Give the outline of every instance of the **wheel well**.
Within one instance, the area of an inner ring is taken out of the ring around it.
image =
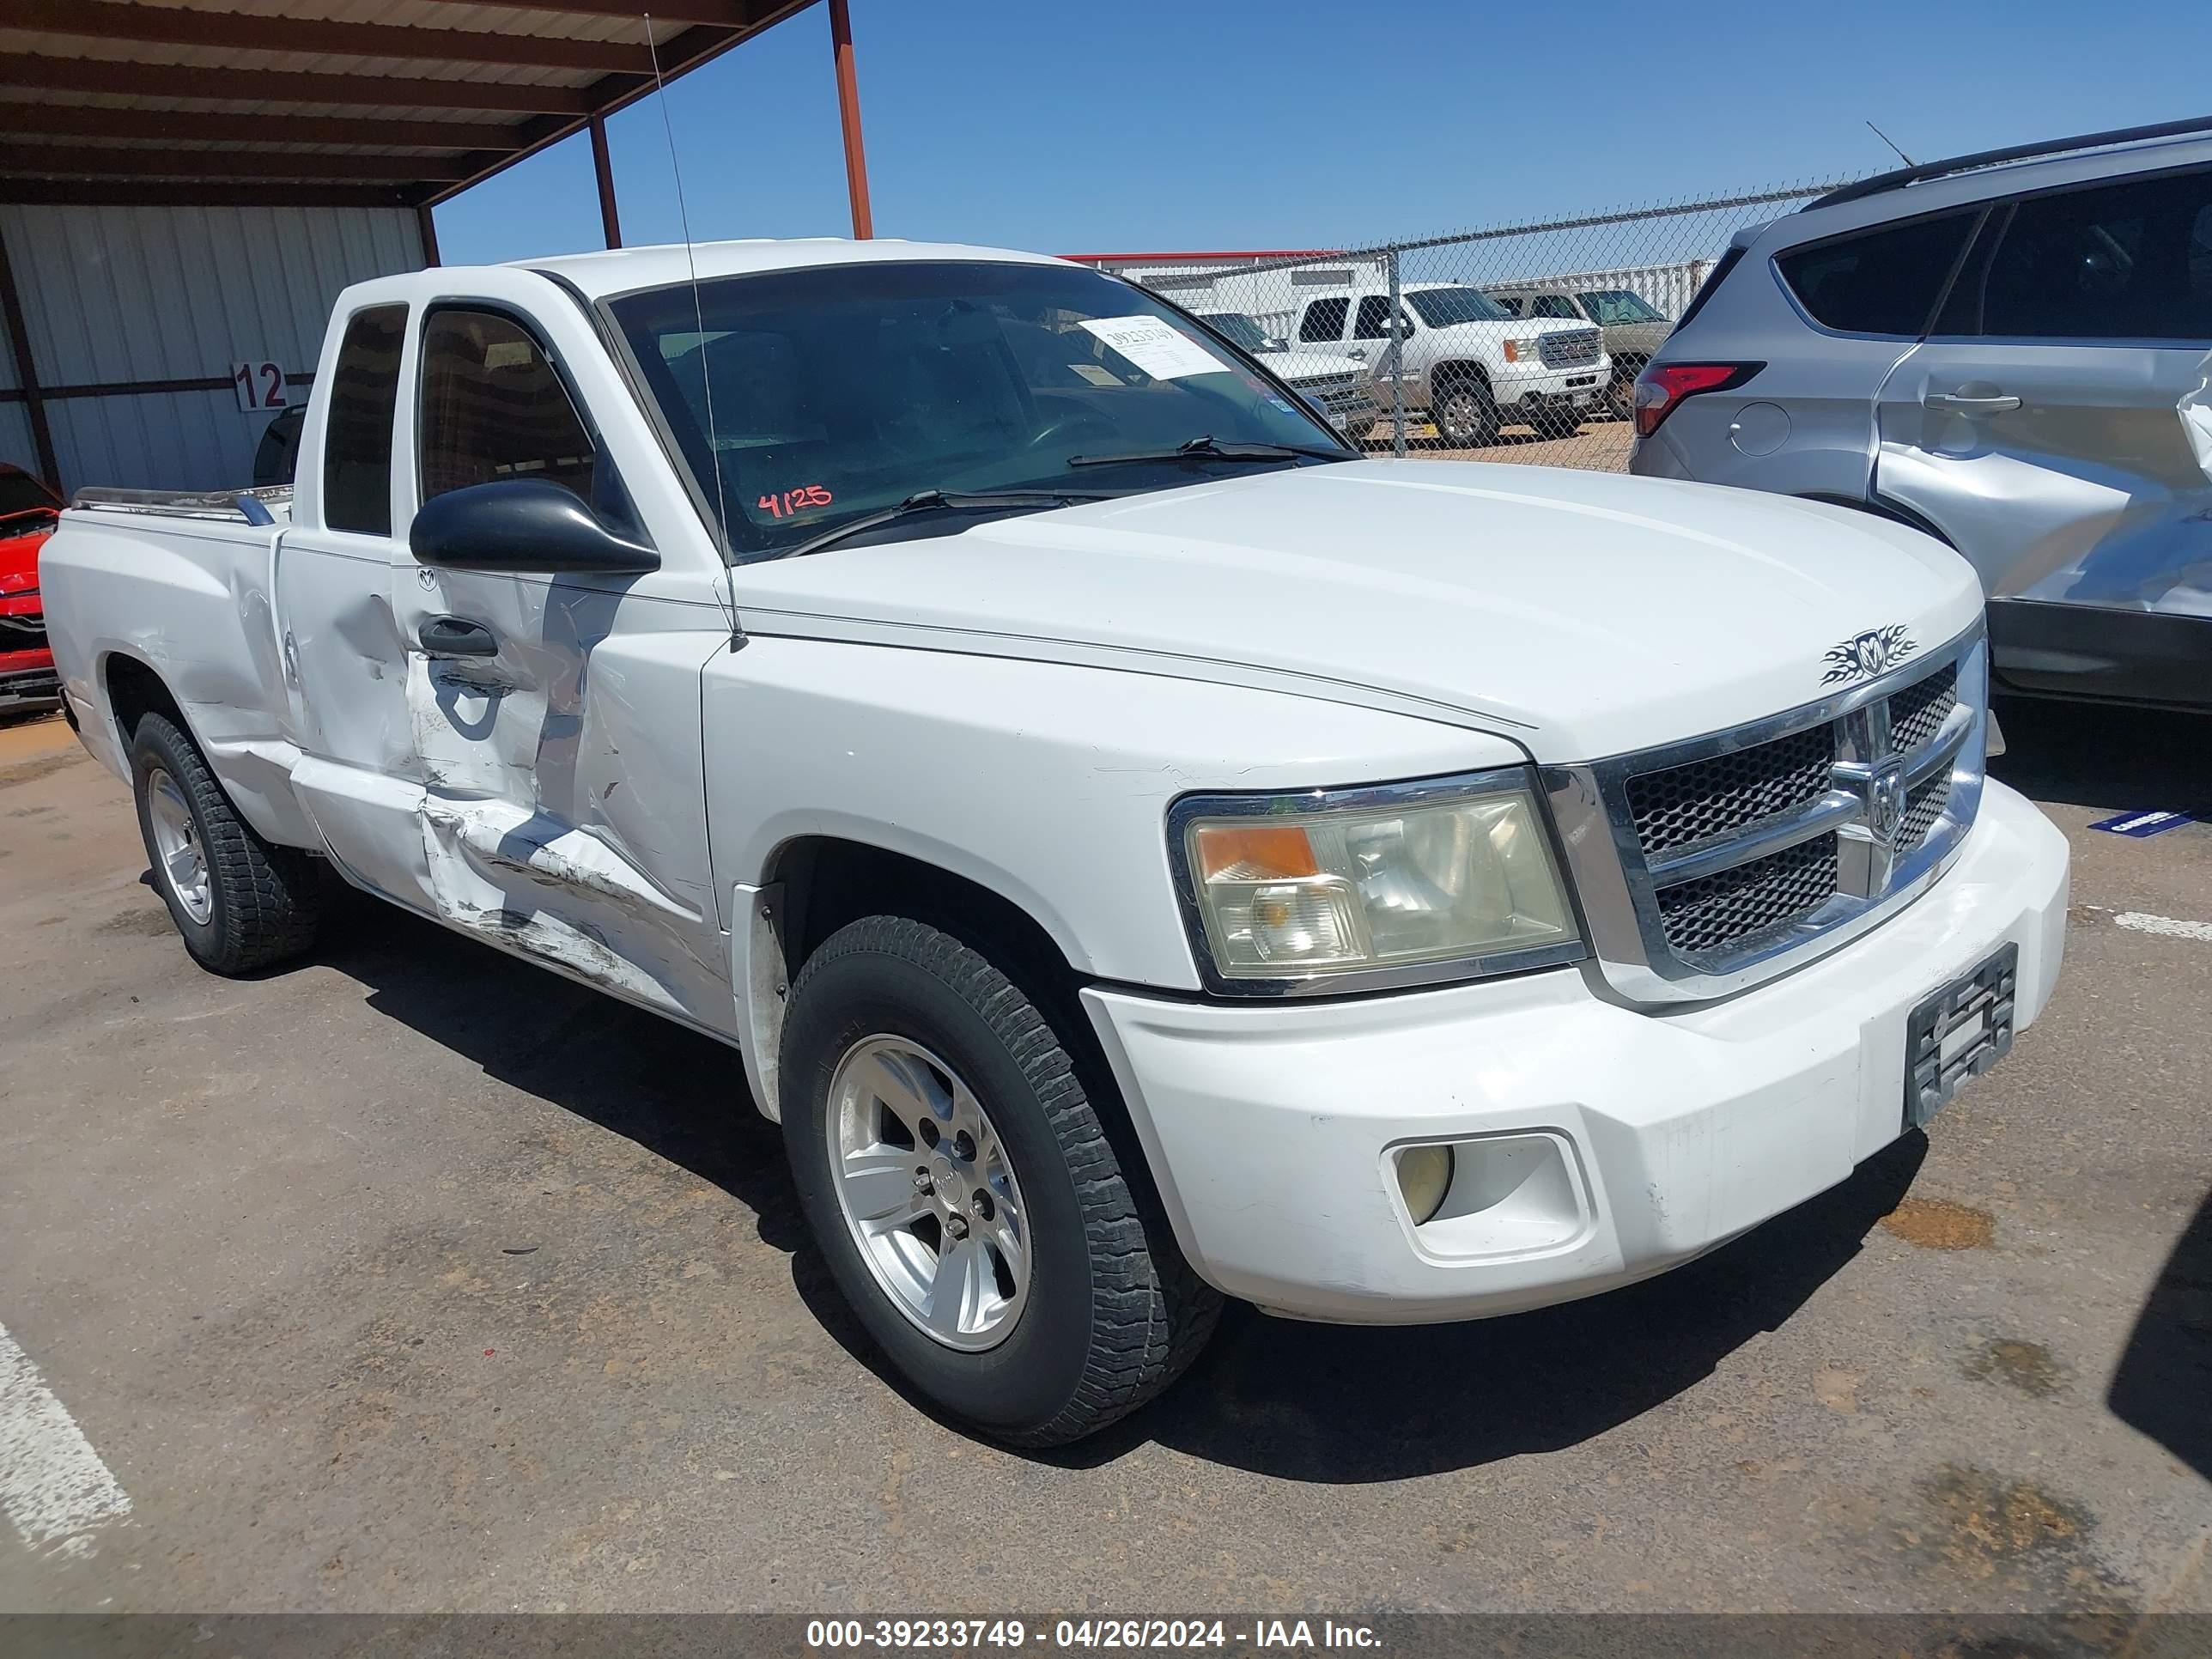
[[[148,714],[161,713],[185,732],[191,730],[178,703],[155,671],[140,660],[118,654],[108,658],[105,675],[109,705],[123,748],[128,752],[140,720]]]
[[[869,915],[906,916],[939,927],[987,956],[1032,1000],[1067,1053],[1139,1201],[1156,1220],[1161,1238],[1171,1235],[1156,1175],[1079,993],[1085,983],[1047,930],[1020,906],[969,878],[889,849],[834,836],[805,836],[784,844],[772,858],[763,882],[781,884],[781,943],[787,985],[793,984],[807,957],[842,926]]]
[[[1491,380],[1485,367],[1478,362],[1455,361],[1437,365],[1431,372],[1432,381],[1441,386],[1464,381],[1478,382],[1486,392],[1492,390]]]
[[[1035,995],[1076,1012],[1074,995],[1082,982],[1048,932],[1019,906],[974,880],[911,856],[839,837],[806,836],[787,843],[776,852],[765,880],[783,887],[781,952],[792,978],[818,946],[842,927],[868,915],[897,915],[927,922],[992,955]]]

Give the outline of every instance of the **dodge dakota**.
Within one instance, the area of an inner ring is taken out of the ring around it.
[[[65,692],[88,749],[131,784],[153,875],[191,957],[216,974],[256,972],[307,950],[335,878],[728,1043],[727,1094],[780,1121],[799,1201],[834,1278],[896,1370],[950,1415],[1011,1443],[1053,1444],[1093,1431],[1164,1389],[1204,1344],[1226,1296],[1305,1320],[1384,1323],[1487,1317],[1609,1290],[1692,1258],[1844,1179],[2002,1057],[2050,997],[2064,940],[2067,842],[2023,798],[1984,775],[1989,665],[1972,569],[1913,529],[1845,508],[1698,485],[1499,465],[1363,459],[1261,362],[1127,281],[1043,257],[951,246],[825,240],[647,249],[383,277],[343,293],[315,375],[292,491],[82,493],[44,554],[45,608]]]

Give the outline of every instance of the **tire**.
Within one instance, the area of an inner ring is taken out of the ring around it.
[[[1529,422],[1532,430],[1540,438],[1550,440],[1573,437],[1579,434],[1586,412],[1569,407],[1548,406],[1536,412]]]
[[[149,713],[140,719],[130,749],[139,823],[155,884],[193,960],[216,974],[236,976],[274,965],[305,952],[313,942],[320,912],[325,875],[307,854],[270,843],[239,817],[192,739],[165,715]],[[200,883],[189,879],[196,859]]]
[[[1622,422],[1632,421],[1634,410],[1634,384],[1641,365],[1623,363],[1616,366],[1613,376],[1606,391],[1604,406],[1613,419]]]
[[[1443,442],[1449,447],[1478,447],[1496,442],[1499,428],[1499,413],[1490,387],[1479,379],[1467,378],[1448,382],[1437,391],[1430,413]]]
[[[878,1347],[909,1385],[949,1414],[997,1441],[1027,1448],[1063,1444],[1094,1433],[1157,1396],[1194,1359],[1217,1323],[1222,1299],[1189,1270],[1170,1235],[1135,1152],[1117,1147],[1085,1085],[1076,1058],[1027,992],[979,951],[921,921],[878,915],[845,926],[812,953],[793,984],[781,1042],[781,1088],[786,1144],[801,1206],[839,1287]],[[924,1311],[913,1281],[958,1258],[984,1262],[984,1287]],[[889,1100],[912,1078],[945,1132],[917,1125],[910,1134]],[[961,1158],[951,1126],[973,1120],[962,1099],[985,1115],[963,1168],[923,1194],[921,1177]],[[878,1170],[872,1188],[843,1174],[896,1153],[904,1139],[915,1166]],[[984,1233],[1010,1224],[1007,1205],[1020,1210],[1019,1249],[1010,1253]],[[859,1216],[882,1202],[893,1219],[876,1222],[877,1245]],[[997,1158],[1005,1179],[978,1176]],[[951,1218],[973,1212],[973,1234]]]

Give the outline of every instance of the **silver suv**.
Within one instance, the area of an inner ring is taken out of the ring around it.
[[[1637,383],[1635,473],[1731,484],[1839,503],[1903,520],[1948,542],[1975,564],[1988,595],[1994,670],[2014,690],[2212,708],[2212,124],[2197,121],[2094,135],[1910,167],[1838,189],[1797,212],[1739,235]]]

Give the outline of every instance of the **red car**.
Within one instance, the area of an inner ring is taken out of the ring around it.
[[[56,708],[60,701],[54,659],[49,648],[39,588],[38,555],[57,526],[63,502],[38,479],[14,466],[0,464],[0,717]]]

